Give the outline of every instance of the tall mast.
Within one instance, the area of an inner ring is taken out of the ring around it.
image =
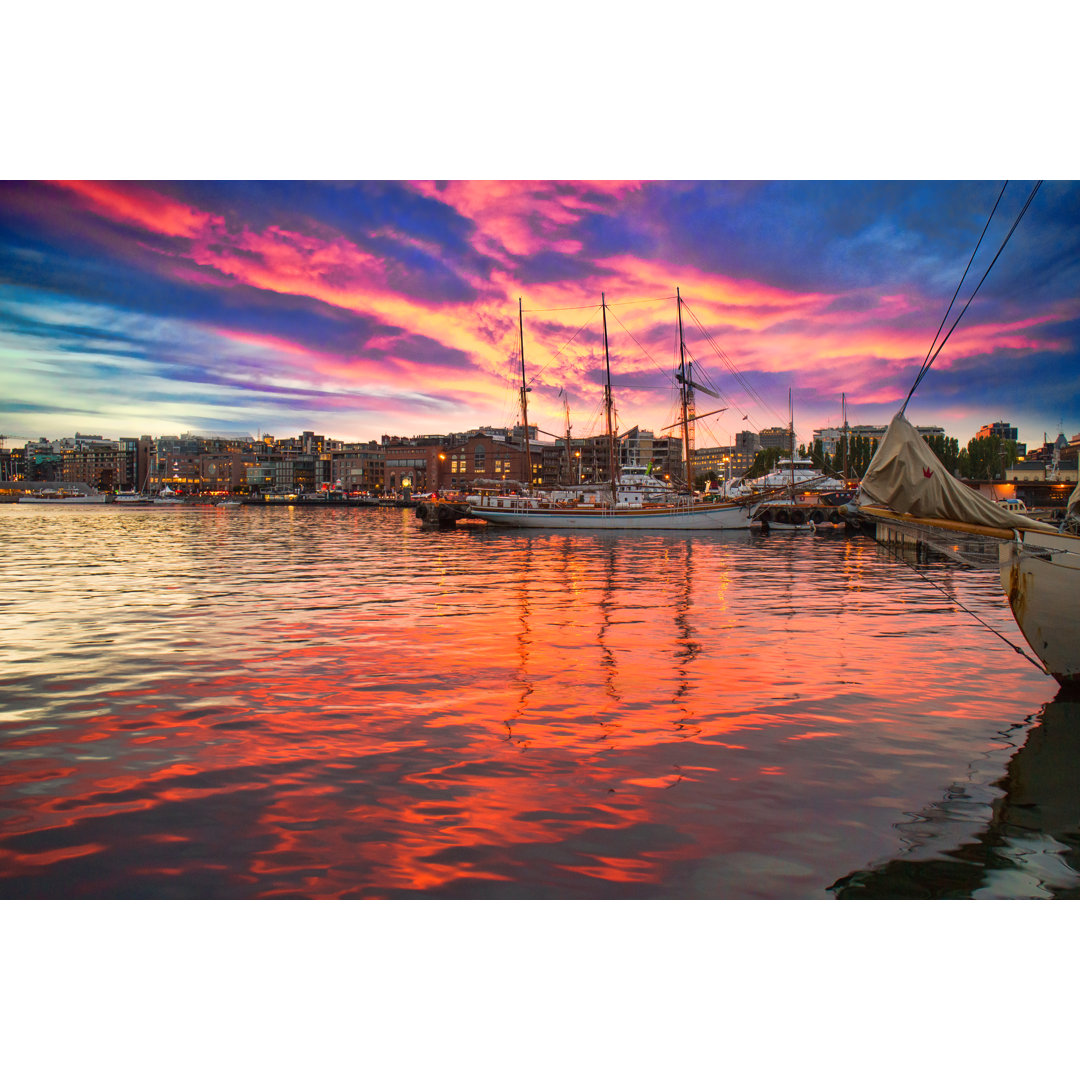
[[[610,374],[610,363],[606,317],[606,301],[605,296],[602,292],[602,305],[605,365],[606,371],[604,401],[606,424],[609,447],[609,462],[613,507],[617,500],[617,468],[615,442],[614,410]]]
[[[564,389],[565,422],[566,426],[565,431],[566,455],[567,463],[567,484],[574,484],[573,471],[573,461],[571,447],[571,429],[568,398]]]
[[[843,437],[843,462],[842,475],[844,480],[847,481],[847,452],[848,430],[846,407],[846,392],[842,396]]]
[[[685,467],[684,475],[688,492],[693,493],[692,458],[692,448],[690,430],[691,393],[690,378],[687,368],[681,309],[681,294],[677,286],[678,331],[679,335],[680,363],[680,393],[682,436]]]
[[[790,465],[791,495],[794,500],[795,438],[793,423],[793,413],[792,392],[789,387],[789,429],[790,451]]]
[[[532,467],[527,408],[527,398],[528,388],[526,384],[524,357],[522,307],[522,301],[519,296],[519,326],[521,365],[521,402],[524,433],[525,462],[528,490],[532,494]]]

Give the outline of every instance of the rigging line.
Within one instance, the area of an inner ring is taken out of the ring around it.
[[[668,296],[649,298],[643,298],[631,300],[615,302],[609,302],[607,306],[609,309],[614,306],[625,306],[629,305],[662,302],[666,302],[676,298],[673,294]]]
[[[574,305],[561,307],[552,307],[544,309],[523,309],[524,313],[543,313],[560,311],[587,310],[594,307],[599,311],[599,305]],[[672,295],[663,297],[638,299],[616,302],[608,302],[607,307],[631,305],[667,301],[676,298]]]
[[[941,586],[923,573],[916,567],[907,562],[891,551],[888,552],[893,558],[907,566],[925,581],[944,595],[959,608],[997,636],[1015,652],[1027,659],[1043,673],[1047,673],[1045,666],[1022,648],[1011,641],[969,609],[960,601]]]
[[[728,407],[738,408],[734,399],[727,395],[713,379],[708,371],[697,357],[693,355],[690,349],[684,345],[686,355],[694,366],[694,382],[701,384],[707,389],[711,389],[717,398],[728,403]]]
[[[977,243],[969,259],[968,263],[928,350],[927,355],[924,359],[923,364],[924,368],[939,337],[972,264],[1008,184],[1007,179],[1003,184]]]
[[[590,323],[596,316],[600,309],[598,305],[589,317],[574,333],[550,358],[532,377],[532,381],[538,379],[558,357]]]
[[[965,313],[1028,209],[1042,183],[1042,180],[1036,182],[1023,206],[1019,212],[1012,226],[1006,235],[993,259],[946,335],[918,375],[900,411],[902,414],[915,391],[944,347],[946,343]]]
[[[667,375],[665,370],[639,341],[634,335],[618,318],[618,316],[612,313],[613,318],[635,343],[641,350],[653,363],[662,374]]]
[[[742,388],[756,404],[774,416],[783,423],[784,418],[770,406],[764,400],[750,384],[731,359],[719,346],[694,312],[684,300],[683,305],[701,331],[705,338]]]

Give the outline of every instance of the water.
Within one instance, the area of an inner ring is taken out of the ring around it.
[[[246,508],[146,512],[112,507],[65,508],[0,506],[0,646],[5,660],[0,681],[0,896],[88,898],[425,897],[490,898],[785,898],[1080,895],[1080,715],[1053,683],[962,610],[951,596],[1014,641],[1021,641],[994,575],[940,562],[926,569],[947,597],[869,539],[829,531],[813,534],[551,534],[477,528],[429,531],[405,510]]]

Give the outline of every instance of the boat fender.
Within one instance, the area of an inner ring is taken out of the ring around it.
[[[794,509],[791,513],[790,518],[792,525],[802,525],[805,521],[805,516],[802,510]]]
[[[839,524],[841,521],[841,517],[838,511],[833,510],[829,516],[829,521],[833,524]]]
[[[789,513],[787,509],[781,508],[776,511],[775,516],[775,520],[779,523],[789,523]]]
[[[811,514],[810,521],[815,524],[822,524],[825,520],[825,515],[823,511],[819,510],[814,510]]]
[[[758,515],[757,520],[765,525],[770,521],[772,516],[770,510],[766,509]]]

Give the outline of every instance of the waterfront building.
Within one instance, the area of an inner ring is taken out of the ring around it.
[[[531,466],[532,483],[539,486],[544,480],[545,445],[530,444],[529,462],[527,466],[524,447],[490,435],[476,434],[437,453],[438,471],[435,487],[462,490],[470,488],[478,482],[512,482],[526,485],[529,480],[528,470]],[[557,466],[558,453],[549,456],[549,468]],[[554,444],[545,444],[550,450]]]
[[[0,483],[21,481],[25,479],[26,469],[26,459],[25,448],[14,447],[6,448],[0,446]]]
[[[1003,440],[1018,441],[1018,429],[1005,421],[999,420],[982,426],[974,438],[987,438],[995,436]]]
[[[317,454],[294,454],[289,456],[281,455],[260,455],[255,463],[244,467],[245,482],[250,490],[285,492],[314,491],[329,483],[328,462],[324,463]]]
[[[380,489],[390,492],[411,492],[418,493],[437,489],[441,447],[437,445],[420,446],[416,445],[399,445],[381,448],[383,481]]]
[[[845,434],[844,427],[828,427],[813,430],[813,441],[822,441],[823,452],[833,457],[836,453],[838,444]],[[876,425],[849,425],[845,433],[850,437],[861,437],[873,442],[883,439],[888,426]],[[916,431],[925,438],[936,436],[945,437],[944,428],[936,425],[929,426],[916,426]]]
[[[145,435],[140,437],[122,437],[118,443],[122,458],[121,463],[122,472],[117,481],[117,489],[139,491],[144,488],[149,474],[151,456],[153,451],[153,441],[150,436]]]
[[[114,490],[129,471],[118,441],[108,440],[100,436],[86,436],[77,433],[74,440],[61,440],[60,463],[60,480],[65,483],[82,483],[103,491]]]
[[[695,477],[699,477],[711,471],[716,473],[718,477],[725,479],[736,478],[745,474],[750,468],[759,449],[745,446],[732,445],[728,446],[702,447],[694,451],[694,467]]]
[[[384,482],[384,452],[375,441],[364,444],[344,444],[340,450],[331,451],[329,456],[330,472],[330,482],[333,487],[346,491],[361,491],[375,493],[383,490]]]
[[[758,439],[761,449],[779,448],[787,452],[793,452],[792,440],[793,436],[791,429],[787,427],[769,427],[761,430],[758,434]]]

